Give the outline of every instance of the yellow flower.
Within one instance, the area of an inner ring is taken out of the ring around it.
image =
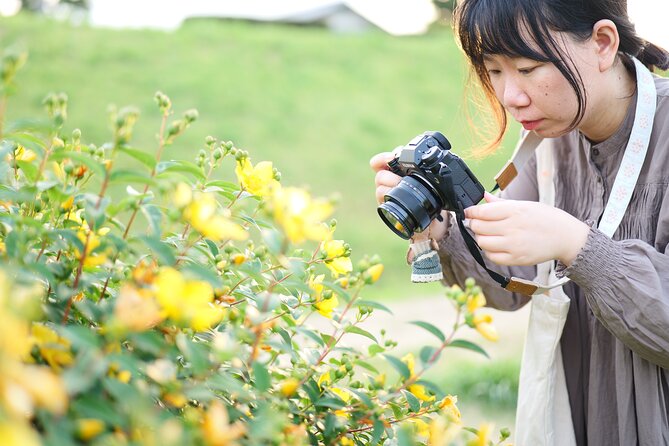
[[[427,446],[448,446],[454,441],[458,434],[462,429],[462,424],[448,421],[442,417],[434,417],[430,423],[429,429],[430,428]]]
[[[62,414],[66,411],[68,404],[68,398],[63,380],[51,370],[46,367],[42,366],[29,365],[22,368],[14,377],[15,383],[26,392],[29,397],[31,406],[41,407],[55,414]]]
[[[497,341],[499,337],[497,332],[495,328],[492,324],[492,316],[488,314],[484,315],[478,315],[478,314],[474,316],[473,321],[476,330],[485,338],[491,341]]]
[[[326,255],[326,259],[334,259],[339,257],[343,257],[347,255],[347,251],[346,243],[342,240],[327,240],[323,245],[323,249]]]
[[[339,303],[337,297],[333,295],[327,299],[322,296],[324,288],[322,282],[325,276],[321,274],[317,276],[312,276],[309,278],[308,285],[314,292],[312,296],[315,302],[314,306],[320,314],[328,318],[332,318],[332,312],[338,307]]]
[[[230,220],[227,215],[229,211],[225,213],[218,213],[216,198],[212,194],[206,193],[202,193],[197,195],[194,199],[184,210],[183,215],[187,222],[196,230],[204,236],[214,241],[219,241],[228,239],[235,240],[244,240],[248,238],[248,234],[244,228]]]
[[[161,269],[155,280],[156,294],[157,299],[163,310],[165,316],[178,323],[186,324],[195,330],[200,331],[207,329],[221,320],[224,314],[224,310],[213,303],[214,297],[214,289],[208,282],[192,280],[186,280],[180,272],[172,268],[167,267]]]
[[[19,145],[17,149],[15,150],[14,154],[15,160],[20,161],[31,162],[36,159],[36,153],[31,150],[27,149],[23,146]]]
[[[479,427],[476,439],[468,443],[468,446],[488,446],[490,440],[490,436],[493,429],[494,425],[490,423],[484,423]]]
[[[39,438],[35,431],[34,431],[26,425],[13,421],[4,421],[0,423],[0,437],[4,446],[38,446],[42,444]]]
[[[333,207],[330,202],[323,200],[313,200],[307,192],[301,189],[288,187],[290,188],[276,188],[271,196],[271,206],[275,220],[281,226],[289,240],[293,243],[301,243],[306,240],[322,241],[328,239],[331,235],[331,230],[323,221],[333,213]]]
[[[40,354],[44,359],[54,370],[59,371],[65,366],[71,365],[74,361],[70,348],[70,341],[59,336],[56,332],[45,325],[37,323],[34,323],[31,328],[31,339],[34,345],[38,347]]]
[[[105,423],[98,419],[88,418],[76,420],[76,431],[78,438],[84,441],[89,441],[97,436],[105,430]]]
[[[430,433],[430,426],[421,418],[410,418],[408,421],[412,423],[415,426],[416,432],[419,436],[425,437],[429,437]]]
[[[330,371],[327,371],[320,376],[317,382],[318,385],[321,389],[332,382],[330,374]]]
[[[69,210],[72,208],[74,201],[74,196],[70,196],[66,201],[61,204],[61,208],[65,210]]]
[[[345,389],[337,388],[331,388],[330,390],[337,395],[340,399],[346,403],[348,403],[352,396],[351,392]]]
[[[203,419],[202,430],[206,445],[211,446],[233,446],[235,440],[242,436],[245,432],[245,426],[239,422],[235,422],[232,426],[229,422],[229,418],[226,407],[221,401],[215,400],[211,404],[205,413]]]
[[[448,395],[442,399],[442,401],[438,404],[439,408],[443,410],[444,414],[451,420],[459,422],[461,418],[461,414],[457,406],[457,396]]]
[[[299,381],[294,378],[289,378],[285,380],[280,384],[280,391],[283,396],[288,397],[292,396],[297,390],[299,385]]]
[[[331,319],[333,311],[338,307],[339,303],[338,298],[334,295],[327,299],[323,299],[316,303],[315,306],[318,312],[322,315],[326,317]]]
[[[121,288],[115,304],[114,313],[115,320],[119,322],[123,328],[133,331],[143,331],[155,326],[162,321],[163,317],[160,307],[153,297],[149,290],[144,288],[138,288],[130,284],[124,284]]]
[[[168,393],[164,394],[162,398],[164,402],[175,408],[182,408],[187,404],[188,400],[184,394],[177,392],[172,393]]]
[[[383,272],[384,268],[383,264],[376,264],[367,269],[366,274],[369,278],[370,283],[375,283],[379,279]]]
[[[353,440],[347,437],[343,437],[339,439],[339,445],[342,446],[354,446],[355,444]]]
[[[413,354],[411,353],[406,354],[401,360],[406,364],[409,370],[410,374],[410,378],[413,378],[415,375],[415,359]]]
[[[413,384],[407,387],[407,389],[410,392],[420,400],[428,402],[433,401],[436,399],[434,395],[429,395],[426,390],[425,386],[418,384]]]
[[[486,304],[486,299],[482,293],[477,293],[476,295],[470,296],[467,302],[467,312],[474,313],[478,309],[484,307]]]
[[[191,203],[193,197],[192,190],[191,186],[183,182],[178,183],[173,196],[173,203],[176,207],[181,208]]]
[[[345,274],[352,271],[352,263],[350,257],[338,257],[331,260],[326,260],[325,265],[331,272],[334,277]]]
[[[237,161],[235,172],[242,187],[251,194],[262,197],[266,196],[280,184],[274,177],[273,167],[271,162],[267,161],[260,162],[254,167],[248,158],[243,158]]]

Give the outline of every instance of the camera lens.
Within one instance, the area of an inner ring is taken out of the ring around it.
[[[437,194],[426,180],[422,179],[419,175],[413,174],[403,178],[397,186],[389,191],[384,198],[385,202],[378,207],[379,215],[386,225],[399,236],[408,240],[414,233],[424,230],[438,214],[442,207],[442,203]]]
[[[410,221],[410,217],[404,209],[396,203],[389,201],[379,206],[378,210],[379,214],[388,227],[401,237],[408,240],[411,236],[415,227],[415,222]]]

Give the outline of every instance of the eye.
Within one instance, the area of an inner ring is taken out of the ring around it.
[[[499,75],[501,72],[501,70],[497,69],[488,69],[487,72],[490,77],[493,77]]]
[[[518,72],[524,75],[526,75],[531,74],[534,70],[540,66],[542,65],[540,64],[537,65],[527,66],[526,67],[518,68]]]

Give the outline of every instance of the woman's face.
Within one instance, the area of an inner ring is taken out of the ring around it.
[[[484,57],[484,63],[497,98],[505,108],[526,130],[533,131],[541,137],[556,137],[563,134],[569,130],[578,112],[578,102],[576,94],[572,87],[554,64],[525,58],[518,58],[501,55],[489,55]],[[587,45],[581,44],[565,37],[562,50],[572,57],[572,69],[580,73],[585,88],[588,93],[588,106],[591,99],[591,86],[595,77],[596,62],[590,62]],[[586,114],[578,125],[580,127],[589,114],[586,108]]]

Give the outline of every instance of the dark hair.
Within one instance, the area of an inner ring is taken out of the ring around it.
[[[585,112],[586,94],[580,74],[574,69],[569,56],[562,49],[551,32],[565,32],[582,41],[591,37],[594,24],[601,19],[609,19],[616,25],[620,39],[619,51],[623,62],[629,69],[633,69],[631,60],[625,55],[634,56],[652,70],[656,67],[662,69],[669,69],[669,52],[646,41],[636,35],[635,28],[627,16],[627,0],[462,0],[455,11],[455,29],[462,49],[470,61],[473,71],[481,83],[488,102],[492,105],[495,118],[501,129],[490,147],[496,147],[503,137],[507,123],[504,107],[496,98],[484,62],[484,55],[498,54],[513,57],[523,57],[539,61],[553,63],[571,85],[576,94],[578,103],[577,113],[569,129],[575,128]],[[534,38],[527,39],[528,34]]]

